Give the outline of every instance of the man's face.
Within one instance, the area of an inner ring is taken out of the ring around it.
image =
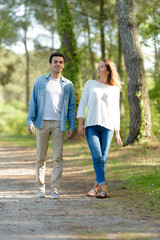
[[[64,61],[63,57],[55,56],[52,58],[52,63],[49,63],[51,70],[51,72],[56,73],[61,73],[64,67]]]

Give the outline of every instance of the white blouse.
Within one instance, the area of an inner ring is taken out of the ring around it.
[[[113,131],[116,130],[120,130],[120,113],[119,104],[120,92],[118,87],[114,86],[107,85],[99,82],[95,80],[88,80],[85,84],[82,94],[78,109],[77,116],[77,118],[81,118],[80,117],[84,118],[85,114],[86,106],[87,108],[87,112],[85,122],[85,127],[89,126],[98,125],[102,126],[109,129]]]

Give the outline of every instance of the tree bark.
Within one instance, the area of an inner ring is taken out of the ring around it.
[[[90,27],[88,14],[86,10],[86,6],[83,1],[80,0],[79,3],[85,17],[85,22],[84,33],[86,29],[87,30],[88,44],[89,51],[91,64],[92,68],[92,78],[95,79],[96,79],[95,66],[95,60],[94,55],[92,49],[92,41],[90,35],[91,35],[90,32]]]
[[[117,69],[122,83],[125,83],[124,74],[124,68],[123,57],[122,46],[120,38],[120,34],[118,30],[118,64]],[[124,102],[125,98],[125,89],[123,89],[123,90],[120,94],[120,113],[122,118],[124,117],[125,113],[125,106]]]
[[[27,1],[25,1],[25,12],[24,16],[25,20],[24,25],[24,41],[23,41],[25,49],[26,66],[26,109],[28,112],[30,97],[30,89],[29,74],[29,54],[27,46],[27,27],[28,29],[27,23],[28,19],[27,12]]]
[[[88,36],[88,45],[90,54],[90,58],[92,69],[92,78],[95,79],[96,79],[95,68],[95,62],[94,55],[92,49],[92,45],[90,35],[90,28],[89,24],[88,17],[86,17],[86,24]]]
[[[24,41],[25,51],[26,65],[26,107],[28,112],[28,110],[30,98],[30,89],[29,74],[29,55],[27,47],[27,43],[28,42]]]
[[[157,45],[158,40],[156,38],[154,41],[155,56],[155,60],[154,71],[154,75],[155,83],[156,87],[158,87],[160,82],[159,80],[160,72],[160,49],[158,47],[158,43]]]
[[[74,29],[70,30],[69,28],[67,29],[63,28],[63,36],[61,36],[63,40],[64,48],[67,50],[64,53],[66,61],[66,62],[71,63],[72,61],[72,57],[74,60],[75,54],[75,53],[72,40],[71,37],[72,37],[71,35],[72,33],[70,32]],[[59,12],[58,14],[62,16],[65,16],[64,10],[65,12],[64,5],[65,3],[67,6],[67,2],[63,0],[58,0],[57,3],[58,8]],[[69,20],[71,21],[71,19],[68,19]],[[66,20],[67,20],[67,19],[63,19]]]
[[[104,58],[105,56],[105,44],[104,29],[104,0],[100,0],[100,27],[101,41],[101,57]]]
[[[73,29],[74,27],[72,19],[72,16],[66,0],[56,0],[57,21],[58,23],[58,30],[61,41],[61,52],[64,54],[66,62],[65,63],[65,68],[62,72],[66,75],[64,76],[68,78],[77,86],[79,84],[78,80],[79,64],[79,58],[77,52],[77,45]],[[78,93],[76,93],[76,99],[78,99]]]
[[[130,129],[129,134],[126,141],[126,144],[133,144],[137,140],[143,137],[147,140],[151,138],[152,132],[151,121],[149,101],[148,92],[146,83],[144,66],[143,57],[139,40],[138,31],[135,16],[133,10],[133,0],[116,0],[117,11],[118,19],[118,23],[121,39],[122,44],[125,63],[127,73],[128,91],[128,96],[130,108]]]

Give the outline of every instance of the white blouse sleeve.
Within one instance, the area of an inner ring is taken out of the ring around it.
[[[88,105],[88,95],[89,97],[88,88],[89,82],[88,80],[85,84],[85,86],[84,86],[82,94],[78,108],[77,114],[77,118],[81,118],[80,117],[84,118],[86,106]]]

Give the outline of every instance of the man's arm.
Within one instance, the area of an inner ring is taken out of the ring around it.
[[[33,124],[34,118],[35,120],[36,110],[36,90],[35,83],[33,89],[30,103],[28,111],[28,115],[26,119],[26,121],[27,129],[29,133],[34,135],[35,133],[35,129]]]
[[[75,103],[74,88],[72,83],[70,86],[69,99],[68,110],[67,117],[69,125],[69,130],[73,130],[74,132],[75,128],[75,124],[76,126],[75,119]]]

